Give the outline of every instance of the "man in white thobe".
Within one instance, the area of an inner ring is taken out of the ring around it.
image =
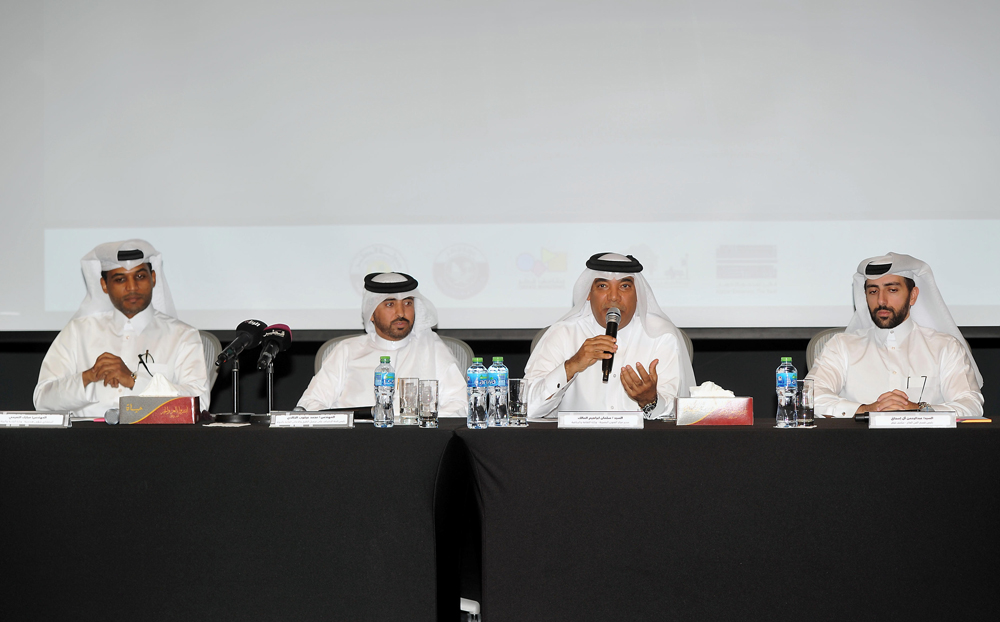
[[[587,260],[587,267],[574,286],[573,309],[546,331],[531,354],[525,370],[525,379],[530,382],[528,414],[531,418],[554,417],[561,411],[642,411],[647,419],[674,417],[674,397],[688,395],[695,381],[690,359],[681,333],[659,307],[648,284],[641,274],[642,266],[634,257],[611,253],[599,253]],[[621,317],[616,338],[606,335],[608,310],[618,308]],[[601,362],[614,355],[608,381],[604,383]]]
[[[414,378],[438,381],[439,417],[466,417],[466,383],[455,359],[445,343],[431,329],[437,322],[436,308],[417,291],[417,281],[409,275],[391,272],[366,275],[361,315],[366,334],[341,341],[324,357],[320,371],[313,378],[298,402],[297,408],[314,411],[336,408],[367,407],[374,404],[374,371],[383,356],[389,356],[397,378]],[[393,399],[395,412],[399,413],[398,392]]]
[[[198,330],[178,320],[163,273],[161,255],[143,239],[101,244],[82,258],[81,263],[88,293],[73,318],[54,340],[43,361],[33,396],[35,408],[42,411],[72,411],[76,418],[101,418],[108,409],[118,408],[120,397],[140,394],[159,375],[157,385],[183,396],[199,396],[201,410],[208,410],[210,397],[209,377],[200,336]]]
[[[975,418],[983,415],[982,379],[968,345],[954,321],[937,288],[932,271],[927,264],[908,255],[891,253],[862,261],[854,278],[855,313],[845,332],[834,336],[826,345],[807,376],[814,380],[815,415],[826,417],[852,417],[856,414],[875,411],[955,411],[959,418]]]

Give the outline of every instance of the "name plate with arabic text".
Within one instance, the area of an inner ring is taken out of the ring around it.
[[[63,411],[57,412],[15,411],[0,411],[0,427],[31,427],[54,428],[67,428],[72,426],[71,418],[72,413]]]
[[[301,428],[305,427],[328,428],[354,428],[354,412],[319,412],[297,411],[270,412],[270,427],[279,428]]]
[[[575,429],[643,429],[644,425],[643,413],[639,411],[633,412],[558,412],[558,428]]]
[[[869,413],[869,428],[888,429],[919,428],[957,428],[957,420],[955,411],[919,412],[898,412]]]

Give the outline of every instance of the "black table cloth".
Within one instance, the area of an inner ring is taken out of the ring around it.
[[[642,431],[556,430],[554,424],[533,424],[527,429],[466,430],[462,421],[443,421],[441,430],[404,429],[309,430],[79,424],[68,430],[0,430],[0,496],[5,537],[0,572],[5,619],[224,620],[455,620],[458,595],[459,546],[469,525],[482,524],[465,564],[481,555],[484,622],[547,620],[713,620],[996,619],[998,610],[991,584],[998,548],[993,523],[1000,507],[997,474],[1000,424],[964,424],[956,430],[870,430],[851,421],[822,421],[818,430],[774,430],[766,419],[752,427],[702,428],[653,423]],[[463,503],[470,467],[476,483],[478,516]]]
[[[1000,424],[961,424],[957,430],[871,430],[852,421],[822,421],[815,430],[777,430],[765,419],[752,427],[685,427],[649,422],[644,430],[556,430],[554,424],[533,424],[527,429],[457,430],[471,457],[482,523],[483,614],[486,622],[545,620],[954,620],[997,619],[1000,610],[992,584],[998,549],[994,524],[1000,507],[997,475],[1000,458]]]
[[[6,620],[428,620],[457,619],[459,597],[454,567],[448,474],[461,471],[448,466],[453,431],[414,429],[374,430],[369,423],[352,430],[239,428],[223,429],[198,426],[110,426],[98,424],[76,424],[70,430],[0,429],[0,494],[4,535],[0,562],[3,598],[0,608]]]

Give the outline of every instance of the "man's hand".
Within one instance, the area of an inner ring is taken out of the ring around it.
[[[653,402],[657,399],[657,378],[656,367],[659,359],[654,359],[649,365],[649,373],[644,369],[641,363],[636,362],[636,371],[627,365],[621,369],[621,381],[628,396],[635,401],[642,407]]]
[[[575,354],[564,364],[567,380],[571,380],[576,374],[583,371],[599,360],[609,359],[618,348],[615,338],[605,335],[599,335],[586,340]]]
[[[906,410],[919,410],[919,405],[910,401],[906,393],[900,390],[894,390],[890,392],[884,393],[872,404],[864,404],[859,407],[856,414],[864,412],[901,411]]]
[[[105,352],[98,357],[93,367],[82,373],[82,379],[85,387],[94,382],[103,381],[104,386],[111,386],[116,389],[121,385],[131,388],[135,387],[131,372],[121,358],[110,353]]]

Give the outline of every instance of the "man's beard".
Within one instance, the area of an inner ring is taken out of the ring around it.
[[[870,311],[871,318],[877,327],[884,329],[892,329],[897,327],[908,318],[910,306],[907,301],[898,311],[887,306],[880,306]],[[888,311],[892,314],[887,318],[883,320],[876,315],[880,311]]]
[[[410,332],[412,328],[412,324],[407,318],[400,316],[395,318],[389,323],[384,325],[380,324],[377,320],[373,320],[377,327],[382,333],[395,340],[400,340],[406,337]],[[398,321],[404,321],[407,323],[405,327],[397,329],[392,325]]]

